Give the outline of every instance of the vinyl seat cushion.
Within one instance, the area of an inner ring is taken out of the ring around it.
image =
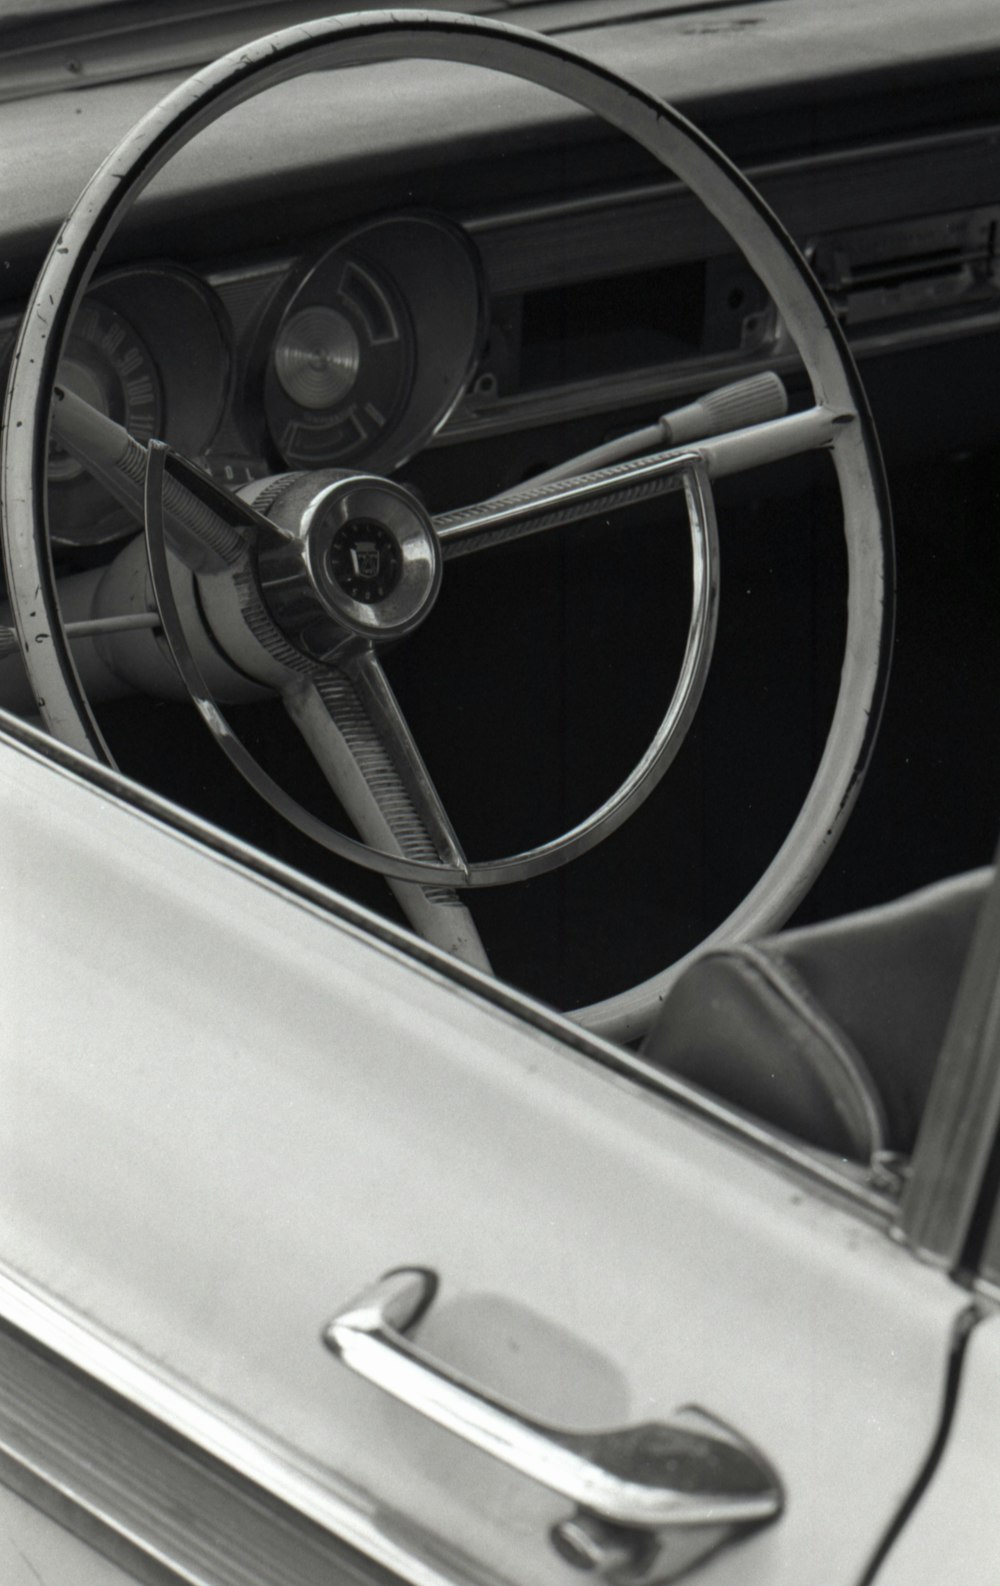
[[[678,979],[643,1046],[645,1058],[807,1143],[866,1164],[875,1151],[911,1152],[979,908],[993,875],[988,868],[941,882],[894,902],[820,924],[785,931],[756,942],[705,953]]]

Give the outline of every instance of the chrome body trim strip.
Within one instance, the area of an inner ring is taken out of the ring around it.
[[[426,1563],[412,1551],[418,1528],[398,1517],[411,1542],[406,1546],[391,1536],[394,1517],[260,1430],[229,1417],[191,1385],[172,1382],[90,1324],[63,1313],[14,1275],[0,1269],[0,1453],[14,1485],[28,1487],[41,1508],[49,1490],[108,1532],[189,1581],[255,1586],[263,1564],[269,1586],[319,1586],[384,1579],[382,1569],[414,1586],[465,1586],[472,1577],[467,1559]]]

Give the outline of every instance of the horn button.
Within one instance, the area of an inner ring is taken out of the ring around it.
[[[441,582],[441,552],[431,521],[417,499],[400,486],[374,476],[332,472],[295,476],[274,494],[267,488],[255,503],[277,527],[273,539],[259,547],[258,573],[262,595],[273,619],[287,638],[317,659],[330,659],[353,637],[371,641],[399,639],[419,625],[434,604]]]
[[[372,518],[351,519],[336,532],[329,551],[330,570],[337,584],[353,600],[369,605],[383,601],[397,586],[403,568],[399,544],[384,523]]]

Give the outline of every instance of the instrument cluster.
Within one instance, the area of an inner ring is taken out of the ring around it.
[[[480,258],[464,232],[445,218],[422,212],[378,217],[331,236],[302,257],[256,258],[236,266],[194,270],[166,263],[122,268],[99,278],[81,303],[60,364],[59,380],[145,441],[157,435],[231,487],[274,472],[344,466],[388,474],[422,447],[460,399],[480,356],[487,320]],[[82,466],[53,444],[49,456],[49,516],[54,543],[97,547],[134,531],[135,524]]]

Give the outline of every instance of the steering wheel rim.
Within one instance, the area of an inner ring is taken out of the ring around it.
[[[81,685],[60,620],[46,519],[45,444],[50,396],[66,332],[110,238],[141,191],[180,148],[229,109],[304,71],[377,63],[405,56],[487,67],[543,86],[594,113],[634,139],[688,186],[724,228],[768,289],[803,360],[817,404],[843,419],[828,439],[844,508],[848,566],[847,633],[841,683],[824,754],[799,814],[776,856],[739,906],[692,952],[648,981],[576,1013],[580,1021],[609,1035],[630,1039],[647,1027],[674,977],[703,948],[766,931],[783,922],[820,872],[851,810],[872,752],[886,687],[892,628],[893,563],[887,487],[868,406],[842,332],[795,244],[745,178],[685,117],[641,89],[550,39],[502,23],[432,13],[365,13],[294,27],[228,54],[175,90],[137,124],[91,179],[52,246],[24,318],[14,355],[5,411],[2,465],[5,543],[15,620],[39,707],[53,733],[84,753],[111,760]]]

